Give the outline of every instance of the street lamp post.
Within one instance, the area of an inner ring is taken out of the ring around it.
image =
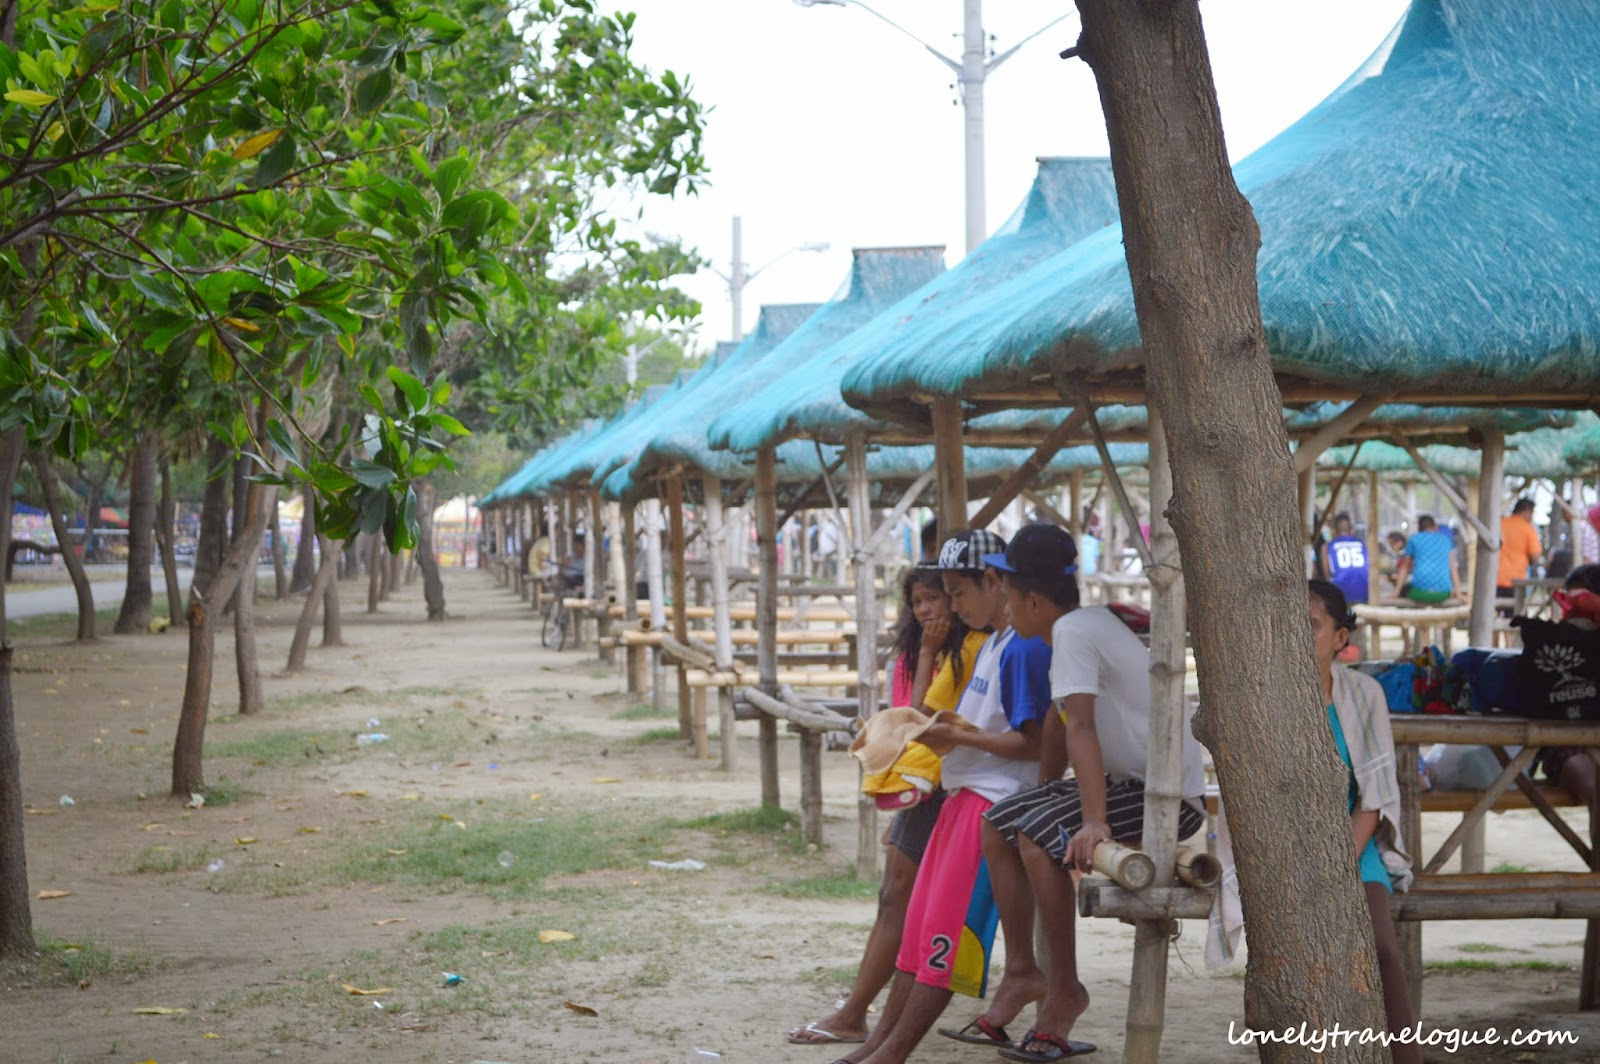
[[[860,0],[793,0],[800,6],[857,6],[916,42],[957,74],[964,114],[965,226],[966,249],[970,254],[987,236],[985,213],[984,89],[987,77],[1025,44],[1067,18],[1065,14],[1051,21],[992,59],[985,59],[985,37],[982,26],[982,0],[963,0],[963,49],[959,60],[947,55]]]
[[[725,273],[713,267],[713,271],[728,284],[732,313],[732,328],[731,339],[736,342],[743,339],[742,312],[743,291],[746,285],[775,263],[795,251],[818,252],[828,251],[830,245],[826,242],[801,244],[791,247],[753,271],[747,269],[742,252],[742,218],[736,215],[732,220],[732,257],[729,272]]]

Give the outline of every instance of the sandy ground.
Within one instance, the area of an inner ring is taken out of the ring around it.
[[[403,588],[373,616],[361,614],[365,585],[346,584],[346,646],[313,650],[306,674],[266,677],[267,711],[255,719],[234,717],[231,637],[218,638],[218,691],[207,739],[212,802],[192,811],[164,793],[185,651],[180,635],[132,636],[77,647],[45,633],[20,643],[16,678],[32,889],[72,893],[34,905],[52,960],[0,969],[0,1061],[457,1062],[649,1061],[677,1064],[706,1049],[725,1061],[828,1062],[838,1053],[784,1043],[783,1030],[823,1014],[851,975],[874,910],[871,892],[847,884],[855,837],[854,766],[843,753],[826,759],[827,845],[810,855],[773,830],[742,831],[724,820],[684,826],[699,815],[753,810],[758,794],[754,725],[742,725],[736,771],[696,761],[590,652],[549,653],[538,645],[538,618],[481,572],[449,572],[450,622],[425,624],[418,586]],[[1431,924],[1424,939],[1429,963],[1478,962],[1483,969],[1429,971],[1423,1015],[1428,1026],[1573,1029],[1581,1041],[1560,1049],[1429,1052],[1429,1061],[1600,1061],[1600,1023],[1575,1011],[1581,924],[1519,921]],[[1242,968],[1206,973],[1200,924],[1188,923],[1171,961],[1164,1059],[1199,1062],[1254,1059],[1226,1037],[1243,1012]],[[1100,1060],[1120,1057],[1133,931],[1117,923],[1080,923],[1081,964],[1095,1002],[1074,1035],[1101,1044]],[[1535,813],[1507,813],[1491,823],[1488,861],[1551,870],[1580,866]],[[269,670],[283,661],[297,604],[262,602],[261,657]],[[992,1060],[991,1053],[930,1037],[916,1061]],[[784,737],[783,801],[798,800],[797,743]],[[703,859],[704,871],[661,871],[649,860]],[[946,1019],[965,1023],[975,1005],[957,998]],[[1428,817],[1433,845],[1449,831],[1450,817]],[[378,730],[391,739],[359,746],[355,736]],[[572,940],[539,942],[539,931],[567,931]]]

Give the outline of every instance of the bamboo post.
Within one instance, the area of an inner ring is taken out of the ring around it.
[[[631,505],[622,505],[620,517],[623,543],[622,568],[624,585],[622,599],[624,607],[625,628],[632,628],[639,621],[637,587],[639,577],[636,548],[637,534],[635,525],[636,509]],[[646,686],[644,664],[647,652],[644,648],[628,644],[625,649],[626,689],[630,695],[639,696]]]
[[[778,693],[777,672],[777,592],[778,586],[776,472],[775,448],[767,444],[756,451],[755,500],[759,548],[759,571],[757,617],[758,638],[758,671],[762,693],[775,697]],[[777,753],[777,721],[764,714],[759,722],[759,750],[762,806],[778,807],[780,801]]]
[[[864,724],[877,711],[879,696],[876,650],[879,616],[871,542],[873,532],[865,437],[854,433],[846,442],[847,491],[852,538],[855,587],[857,696],[859,718]],[[879,837],[875,802],[859,790],[861,768],[858,764],[858,839],[856,875],[859,880],[874,881],[878,878]],[[820,841],[820,820],[816,830]]]
[[[1421,858],[1422,838],[1421,783],[1419,769],[1419,743],[1396,741],[1396,768],[1400,790],[1401,811],[1400,838],[1401,848]],[[1422,1013],[1423,966],[1422,961],[1422,923],[1407,921],[1396,924],[1397,935],[1404,968],[1408,995],[1415,1017],[1420,1020]]]
[[[1581,965],[1579,995],[1579,1006],[1581,1010],[1592,1010],[1600,1007],[1600,920],[1591,919],[1587,922]],[[1590,843],[1588,865],[1592,871],[1600,871],[1600,807],[1600,802],[1592,797],[1589,812]],[[1572,541],[1575,557],[1581,542],[1578,529],[1574,529]],[[1577,502],[1581,504],[1582,500],[1581,492],[1575,496]]]
[[[1082,508],[1082,499],[1083,477],[1082,472],[1075,470],[1069,474],[1069,492],[1068,529],[1076,538],[1081,536],[1083,519]]]
[[[1155,563],[1148,573],[1151,583],[1150,726],[1142,842],[1154,865],[1154,888],[1169,888],[1174,882],[1181,792],[1185,697],[1186,600],[1177,540],[1165,510],[1171,504],[1173,485],[1165,434],[1158,411],[1153,405],[1149,411],[1149,448],[1151,556]],[[1137,927],[1127,1015],[1124,1061],[1128,1064],[1153,1064],[1158,1058],[1163,1030],[1168,949],[1173,927],[1170,919],[1139,920]]]
[[[585,596],[592,601],[601,602],[605,599],[605,587],[607,580],[607,563],[603,517],[597,488],[582,493],[586,508],[585,525],[587,531],[585,557]],[[579,629],[589,625],[597,642],[608,626],[609,618],[602,620],[603,613],[578,616]],[[610,650],[600,650],[598,655],[601,662],[609,663],[611,658]]]
[[[666,626],[664,575],[661,535],[663,526],[660,500],[652,497],[643,502],[646,536],[646,575],[650,614],[648,619],[653,631],[664,631]],[[653,709],[658,713],[662,710],[665,698],[665,674],[659,648],[652,648],[650,652],[652,701]]]
[[[716,667],[719,672],[729,669],[733,664],[732,627],[729,611],[728,548],[721,480],[707,474],[702,479],[705,508],[705,541],[710,563]],[[715,693],[720,732],[721,769],[728,772],[736,770],[737,754],[733,699],[731,689],[719,688]]]
[[[1495,589],[1499,560],[1498,530],[1500,518],[1500,504],[1504,475],[1504,433],[1495,429],[1485,429],[1483,433],[1481,470],[1479,480],[1477,506],[1479,523],[1491,531],[1481,535],[1474,560],[1469,645],[1476,647],[1493,646],[1495,613]]]
[[[1093,855],[1093,867],[1095,871],[1112,879],[1125,889],[1136,891],[1144,890],[1154,882],[1155,866],[1150,857],[1138,849],[1114,842],[1102,842],[1096,846]]]
[[[688,637],[686,612],[684,608],[687,603],[686,586],[685,535],[683,504],[684,496],[682,475],[675,475],[667,479],[667,511],[672,574],[673,635],[680,642],[686,642]],[[681,733],[687,738],[694,739],[697,750],[704,745],[704,737],[694,735],[690,692],[685,680],[683,663],[679,662],[677,669],[678,713]]]
[[[956,530],[966,527],[968,523],[968,506],[963,447],[963,418],[960,400],[952,398],[936,398],[932,403],[931,410],[937,473],[937,505],[940,542]]]
[[[1376,606],[1380,599],[1380,574],[1379,570],[1380,528],[1379,512],[1380,504],[1379,471],[1373,470],[1368,472],[1367,539],[1368,569],[1368,602]],[[1366,647],[1365,656],[1369,659],[1375,659],[1381,656],[1380,629],[1374,625],[1368,625],[1365,634]]]

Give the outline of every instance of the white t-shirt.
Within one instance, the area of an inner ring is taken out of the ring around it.
[[[1039,762],[1008,759],[966,746],[958,746],[942,759],[942,785],[948,791],[964,788],[975,792],[992,802],[997,802],[1037,783]],[[972,666],[971,676],[955,712],[984,732],[1001,735],[1014,730],[1003,701],[1002,656],[1017,637],[1014,629],[1008,627],[984,642]],[[1043,664],[1039,662],[1040,685],[1043,681]]]
[[[1105,607],[1081,607],[1060,617],[1052,628],[1051,697],[1057,701],[1076,694],[1094,695],[1094,721],[1105,771],[1114,781],[1146,778],[1150,724],[1150,654],[1140,639],[1115,614]],[[1199,798],[1204,792],[1203,752],[1192,732],[1192,711],[1185,714],[1182,759],[1182,795]]]

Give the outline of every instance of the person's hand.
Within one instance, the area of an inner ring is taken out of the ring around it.
[[[951,627],[949,619],[940,619],[931,621],[923,625],[921,641],[921,651],[936,651],[942,648],[948,636]]]
[[[918,736],[918,741],[942,756],[961,743],[961,737],[966,734],[965,730],[947,723],[934,723]]]
[[[1085,872],[1092,870],[1094,849],[1099,843],[1111,841],[1111,835],[1108,825],[1102,821],[1085,820],[1070,840],[1062,865],[1069,869],[1075,868]]]

